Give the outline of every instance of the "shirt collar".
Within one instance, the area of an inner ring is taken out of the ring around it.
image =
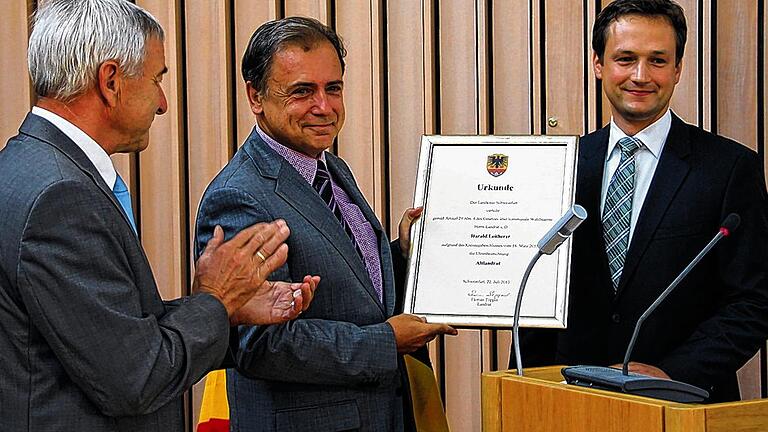
[[[656,159],[660,158],[667,136],[671,128],[671,110],[668,109],[665,114],[653,123],[633,136],[643,143],[644,148],[647,148]],[[616,124],[612,117],[610,125],[610,132],[606,160],[609,159],[618,141],[628,135]]]
[[[36,106],[31,109],[31,113],[47,120],[55,126],[70,139],[80,148],[95,167],[107,185],[113,189],[117,177],[117,173],[109,156],[99,144],[79,128],[67,120],[52,112]]]
[[[308,183],[312,184],[317,170],[317,160],[321,160],[326,163],[325,151],[321,152],[320,156],[316,159],[288,147],[278,142],[261,129],[256,122],[254,128],[264,142],[265,142],[276,152],[289,162],[302,176]]]

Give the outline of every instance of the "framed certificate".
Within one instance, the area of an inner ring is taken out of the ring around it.
[[[514,305],[524,271],[537,250],[537,243],[574,201],[577,160],[577,136],[423,136],[421,146],[414,205],[424,207],[423,213],[413,227],[404,312],[426,317],[429,322],[440,322],[465,327],[511,327],[514,319]],[[553,255],[543,255],[530,275],[524,297],[520,319],[521,327],[566,327],[571,241],[566,241]]]

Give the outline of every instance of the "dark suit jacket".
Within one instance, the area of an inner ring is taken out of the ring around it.
[[[206,294],[164,304],[159,296],[149,264],[138,239],[109,188],[82,151],[56,127],[40,117],[30,114],[21,126],[19,135],[11,139],[0,153],[0,366],[0,429],[10,431],[181,431],[183,427],[183,392],[221,362],[227,352],[228,320],[222,303]]]
[[[358,188],[348,166],[339,158],[326,153],[327,166],[335,182],[342,187],[361,210],[378,238],[383,280],[384,302],[379,301],[365,267],[339,222],[309,183],[282,157],[275,152],[253,131],[242,147],[205,192],[198,215],[196,244],[198,253],[211,236],[215,225],[221,225],[227,236],[253,223],[283,218],[291,230],[287,263],[271,275],[271,280],[300,281],[306,275],[318,275],[322,278],[310,308],[296,320],[285,324],[241,328],[236,357],[239,373],[227,374],[232,431],[334,431],[338,430],[394,431],[403,429],[402,390],[393,329],[384,321],[394,313],[395,297],[392,255],[386,234]]]
[[[522,348],[524,367],[545,364],[587,364],[606,365],[621,363],[635,324],[639,317],[718,231],[719,225],[730,212],[741,215],[741,226],[731,237],[723,239],[646,321],[637,341],[632,360],[658,366],[675,379],[710,390],[712,401],[739,399],[735,373],[768,338],[768,204],[762,170],[755,153],[735,142],[686,124],[673,114],[672,126],[634,231],[616,298],[612,292],[602,232],[600,202],[604,165],[610,126],[583,137],[580,141],[576,201],[587,209],[590,218],[574,233],[568,324],[567,331],[526,331]]]

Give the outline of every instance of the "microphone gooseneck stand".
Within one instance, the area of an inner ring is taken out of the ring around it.
[[[513,325],[513,339],[517,369],[517,374],[522,377],[523,371],[519,339],[519,320],[524,292],[531,272],[533,268],[541,256],[545,254],[550,255],[555,252],[563,242],[569,238],[575,230],[587,217],[587,212],[582,206],[575,204],[568,209],[565,213],[551,228],[542,238],[537,245],[537,250],[527,267],[521,282],[516,301]]]
[[[540,249],[538,250],[529,263],[521,281],[515,306],[515,313],[513,325],[513,338],[515,354],[517,375],[522,376],[523,374],[523,368],[519,340],[519,320],[522,303],[522,300],[527,282],[531,272],[536,263],[543,254]]]

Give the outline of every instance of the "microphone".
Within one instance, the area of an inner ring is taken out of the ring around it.
[[[677,277],[648,308],[641,316],[636,324],[625,355],[622,370],[623,375],[628,375],[628,363],[641,327],[647,318],[671,292],[690,272],[697,263],[724,237],[726,237],[740,225],[740,217],[734,213],[730,213],[723,222],[718,232],[714,237],[684,269]]]
[[[566,239],[570,237],[575,230],[587,217],[587,212],[583,207],[577,204],[571,207],[549,231],[544,236],[538,243],[539,251],[544,254],[551,255]]]
[[[517,373],[520,377],[523,375],[523,370],[519,342],[519,319],[523,296],[527,281],[534,266],[540,257],[544,254],[551,255],[564,241],[570,237],[575,230],[587,217],[587,211],[581,206],[577,204],[570,207],[566,212],[542,238],[537,244],[538,250],[530,262],[523,276],[516,301],[513,328],[513,339],[515,350]]]
[[[567,367],[562,370],[563,375],[568,383],[584,386],[616,391],[684,403],[699,402],[709,397],[709,393],[703,389],[678,381],[655,378],[639,374],[629,374],[628,366],[641,326],[645,321],[712,248],[723,238],[729,236],[740,225],[740,217],[735,213],[731,213],[726,217],[717,233],[712,239],[694,258],[638,319],[626,351],[621,371],[610,367],[583,366]]]

